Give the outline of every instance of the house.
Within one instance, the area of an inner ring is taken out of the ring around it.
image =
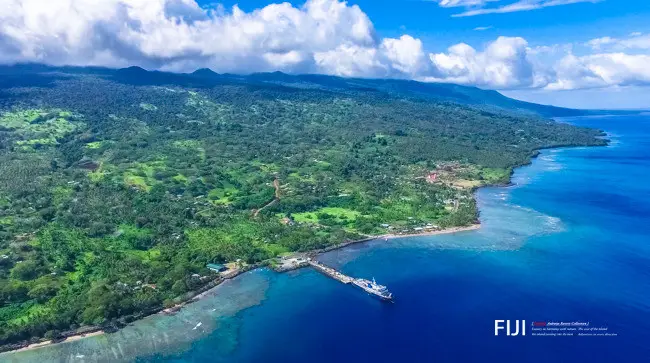
[[[426,180],[429,183],[435,183],[437,180],[438,173],[432,171],[427,175]]]
[[[215,264],[211,263],[206,265],[207,268],[215,272],[221,272],[227,270],[227,267],[222,264]]]
[[[288,217],[285,217],[281,219],[281,223],[285,225],[293,226],[295,224],[292,218]]]

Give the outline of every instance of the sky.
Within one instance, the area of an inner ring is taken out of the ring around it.
[[[139,66],[150,69],[187,73],[204,66],[218,72],[243,73],[274,71],[327,74],[350,77],[401,78],[429,82],[447,82],[498,90],[508,96],[533,102],[579,108],[650,108],[650,1],[644,0],[349,0],[309,0],[285,2],[254,0],[242,1],[158,0],[0,0],[0,63],[35,62],[57,65],[95,65],[111,67]]]

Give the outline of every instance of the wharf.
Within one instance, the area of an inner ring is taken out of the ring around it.
[[[332,278],[345,284],[351,284],[360,288],[368,293],[386,301],[392,301],[392,294],[388,291],[386,287],[378,284],[373,280],[372,282],[368,280],[353,278],[342,273],[317,261],[312,260],[308,260],[308,264],[316,270],[327,276]]]
[[[298,269],[309,266],[309,259],[307,256],[300,254],[296,254],[296,255],[284,257],[279,259],[276,264],[272,265],[271,267],[274,271],[279,272],[285,272]]]
[[[307,263],[315,269],[323,274],[341,282],[345,284],[353,283],[354,279],[353,278],[343,274],[334,269],[323,264],[317,261],[311,260]]]

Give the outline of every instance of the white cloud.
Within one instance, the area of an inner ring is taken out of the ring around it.
[[[617,40],[611,37],[607,36],[605,37],[604,37],[593,39],[587,42],[586,45],[590,47],[595,50],[599,50],[604,46],[615,43]]]
[[[455,17],[464,17],[488,14],[496,14],[535,10],[543,8],[581,3],[587,2],[592,3],[603,1],[604,0],[521,0],[497,7],[485,7],[486,1],[481,1],[477,0],[475,3],[468,0],[466,4],[459,4],[458,6],[462,5],[469,9],[461,13],[453,15]],[[460,3],[466,2],[465,1],[459,0]],[[443,7],[442,3],[439,4]]]
[[[620,51],[616,52],[604,51],[599,47],[593,54],[575,55],[573,44],[530,47],[524,38],[499,37],[495,42],[488,43],[483,50],[478,50],[466,44],[462,43],[453,46],[443,53],[429,54],[434,70],[432,75],[423,78],[428,81],[451,82],[495,89],[545,89],[550,91],[635,86],[650,86],[650,54],[631,54]],[[587,43],[593,45],[610,45],[627,48],[646,49],[645,35],[641,34],[627,39],[617,40],[607,37]]]
[[[650,70],[647,66],[650,61],[650,55],[632,55],[621,53],[606,53],[577,57],[570,54],[563,58],[556,67],[556,80],[546,87],[550,90],[560,90],[594,88],[613,86],[650,85]]]
[[[483,6],[489,2],[498,1],[500,0],[433,0],[438,2],[439,6],[444,7],[466,7]]]
[[[537,56],[548,55],[555,56],[559,54],[562,55],[562,54],[571,53],[573,49],[573,44],[569,43],[570,44],[564,44],[542,45],[528,48],[527,51],[529,55],[533,56]]]
[[[202,10],[194,0],[59,0],[4,0],[9,2],[0,13],[0,46],[2,61],[42,61],[55,64],[93,64],[114,65],[137,64],[150,68],[157,68],[174,64],[202,64],[226,71],[241,71],[251,66],[262,70],[291,65],[309,68],[313,53],[331,50],[343,44],[373,47],[378,43],[371,20],[358,7],[334,0],[310,0],[302,8],[296,8],[287,3],[273,4],[246,14],[235,6],[229,14],[222,8]]]
[[[0,14],[0,63],[39,62],[58,65],[100,65],[114,67],[137,65],[147,68],[183,72],[208,67],[218,72],[246,73],[278,70],[294,73],[319,73],[359,77],[390,77],[439,82],[452,82],[494,89],[539,89],[558,90],[650,84],[649,64],[650,34],[633,33],[623,38],[603,37],[578,46],[591,52],[574,55],[574,45],[529,45],[525,39],[518,37],[500,37],[481,48],[462,43],[451,46],[444,52],[428,53],[422,41],[407,34],[394,38],[378,38],[370,18],[358,7],[339,0],[309,0],[299,8],[288,3],[274,4],[249,12],[234,7],[229,10],[219,6],[204,10],[193,0],[4,0]],[[485,6],[485,0],[438,0],[440,6]],[[581,0],[531,0],[526,3],[541,6],[556,6]]]
[[[493,28],[493,26],[479,26],[481,27],[477,27],[472,30],[479,31],[485,31]]]
[[[416,77],[420,75],[428,73],[430,65],[424,52],[421,40],[412,37],[408,35],[404,35],[398,39],[394,39],[388,38],[383,40],[380,48],[382,52],[394,69],[402,73]]]
[[[543,72],[535,72],[532,61],[528,58],[528,43],[522,38],[501,37],[486,46],[485,50],[481,52],[464,43],[458,44],[449,48],[447,53],[430,54],[430,58],[438,74],[428,80],[451,81],[456,83],[476,85],[489,88],[498,88],[539,87],[545,85],[544,77],[539,77]]]
[[[314,58],[318,67],[326,73],[331,74],[350,77],[355,76],[369,77],[386,76],[388,73],[388,67],[380,62],[378,58],[378,52],[376,48],[359,46],[350,44],[343,44],[332,50],[314,53]]]
[[[307,57],[304,53],[295,50],[291,50],[283,53],[271,52],[264,53],[263,57],[267,62],[271,66],[278,70],[287,69],[292,69],[296,65],[300,64],[306,61]]]
[[[620,44],[624,49],[639,49],[646,50],[650,49],[650,34],[638,34],[630,37],[621,41]]]
[[[646,50],[650,49],[650,34],[644,34],[639,32],[635,32],[624,38],[615,38],[607,36],[599,38],[593,39],[584,44],[595,50],[607,49],[614,50],[624,50],[629,49]]]
[[[319,69],[325,73],[344,76],[385,77],[399,75],[411,78],[418,78],[429,72],[431,66],[424,52],[422,42],[408,35],[404,35],[399,38],[386,38],[376,47],[369,47],[346,44],[340,45],[335,49],[324,52],[318,52],[313,55]]]

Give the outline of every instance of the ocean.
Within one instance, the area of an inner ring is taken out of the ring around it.
[[[178,362],[601,362],[650,362],[650,115],[564,118],[559,121],[606,130],[612,142],[608,147],[545,149],[531,165],[516,169],[511,187],[488,187],[477,191],[482,229],[449,235],[426,236],[365,243],[329,253],[320,260],[354,277],[374,278],[394,293],[395,303],[387,303],[307,269],[281,274],[259,269],[218,287],[213,295],[187,307],[175,316],[151,316],[117,333],[85,339],[16,354],[0,355],[0,362],[93,362],[97,361]],[[556,335],[542,336],[534,334],[532,323],[581,322],[608,334],[597,336]],[[509,336],[503,330],[495,337],[495,320],[526,321],[527,335]]]

